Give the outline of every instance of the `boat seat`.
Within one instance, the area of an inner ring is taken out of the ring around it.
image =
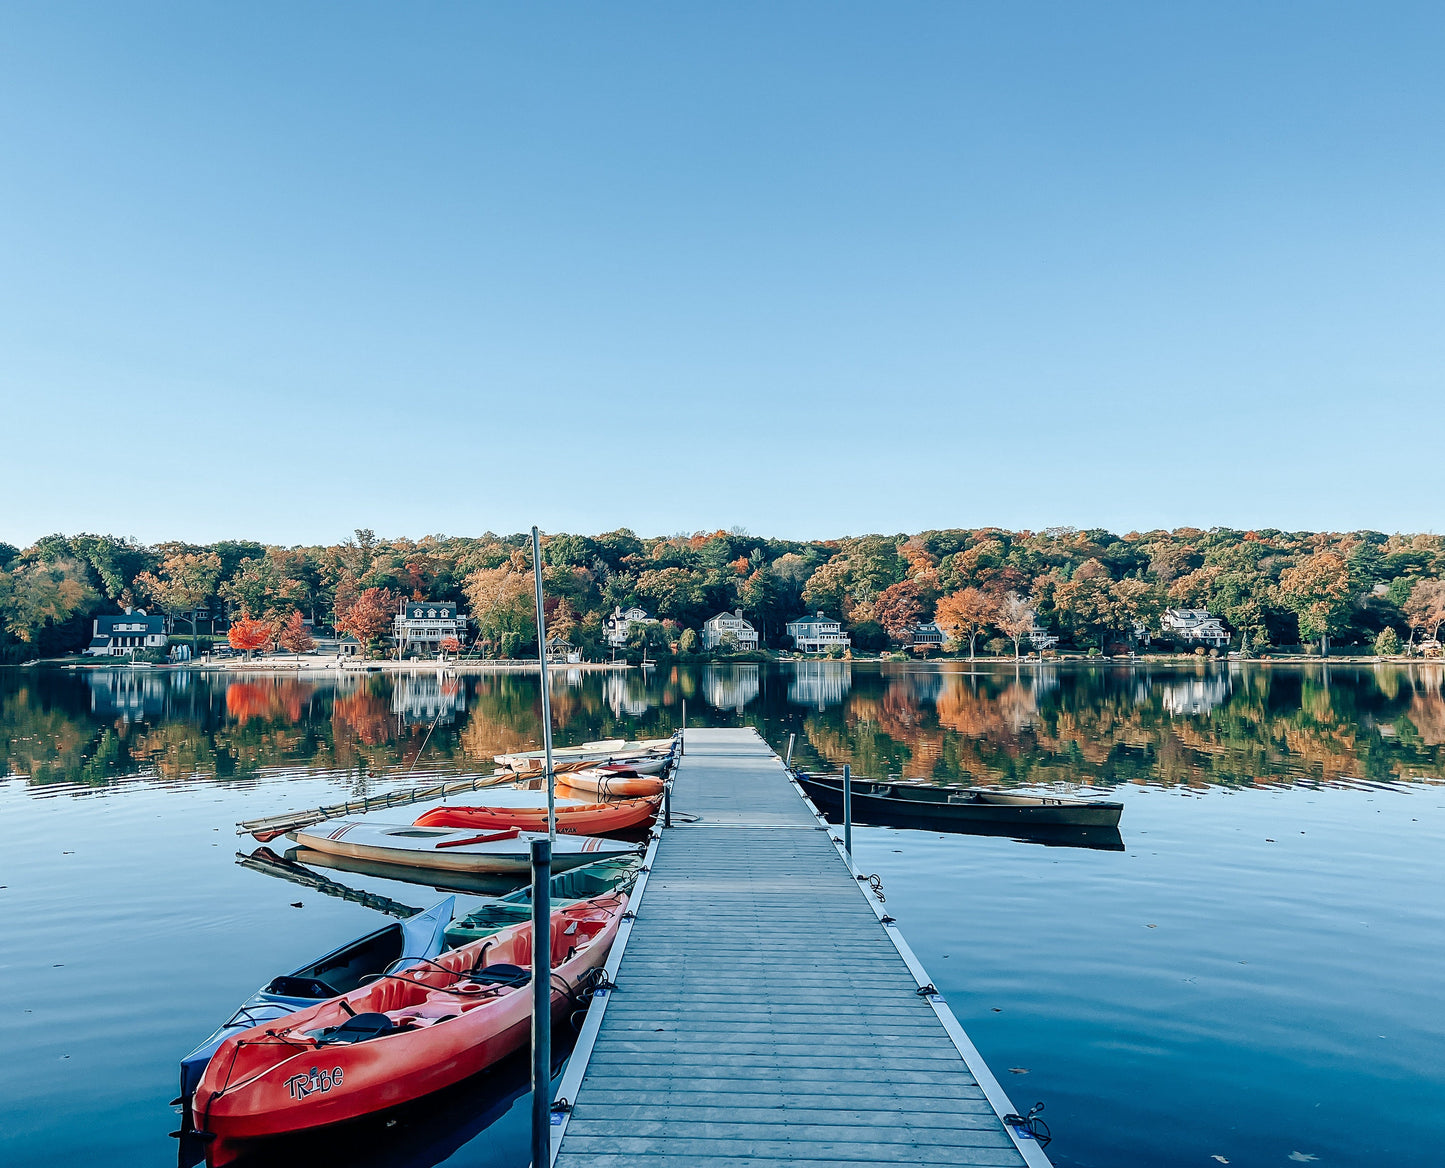
[[[468,979],[481,984],[519,986],[527,983],[531,977],[530,971],[511,964],[500,963],[475,969],[468,973]]]
[[[368,1012],[354,1015],[338,1026],[328,1027],[307,1033],[321,1044],[354,1043],[391,1034],[397,1027],[392,1018],[383,1013]]]
[[[316,977],[289,975],[282,975],[273,979],[262,992],[285,997],[325,999],[338,996],[341,992],[322,979]]]

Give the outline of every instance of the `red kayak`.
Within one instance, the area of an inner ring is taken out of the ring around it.
[[[650,823],[657,813],[661,798],[653,797],[606,803],[560,805],[556,806],[556,827],[558,832],[568,834],[602,834],[630,829]],[[546,807],[499,807],[446,805],[427,811],[414,821],[414,826],[473,828],[518,828],[526,831],[546,832]]]
[[[446,953],[432,961],[383,978],[365,987],[227,1038],[211,1059],[195,1092],[192,1112],[197,1132],[210,1133],[206,1161],[213,1167],[233,1162],[245,1149],[245,1141],[336,1124],[409,1102],[480,1072],[528,1042],[531,1017],[531,925],[528,921]],[[604,964],[626,904],[626,895],[613,893],[554,912],[550,925],[554,1013],[568,1004],[588,973]]]

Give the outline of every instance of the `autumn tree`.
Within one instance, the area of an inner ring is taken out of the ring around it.
[[[96,604],[100,598],[88,582],[84,566],[71,558],[49,561],[12,564],[9,571],[0,571],[0,610],[6,631],[33,648],[41,632],[47,625],[59,625]]]
[[[1034,634],[1037,624],[1037,612],[1033,601],[1014,592],[1009,592],[1000,603],[994,621],[1001,631],[1013,641],[1015,660],[1020,656],[1019,647],[1021,640]]]
[[[232,622],[228,635],[228,641],[234,649],[245,652],[248,661],[252,655],[255,650],[264,648],[272,643],[274,634],[272,625],[267,621],[244,616]]]
[[[372,587],[362,591],[348,609],[344,617],[339,619],[336,626],[338,631],[353,635],[368,654],[372,652],[391,627],[399,610],[399,598],[387,588]]]
[[[1411,627],[1411,644],[1413,644],[1415,630],[1428,631],[1431,639],[1438,640],[1440,627],[1445,623],[1445,580],[1435,579],[1422,579],[1415,583],[1402,609]]]
[[[1322,655],[1328,655],[1330,638],[1346,628],[1354,599],[1348,564],[1344,557],[1333,551],[1323,551],[1314,554],[1282,572],[1278,591],[1285,604],[1298,616],[1301,641],[1319,640]]]
[[[935,622],[956,644],[967,638],[969,645],[970,662],[975,659],[976,639],[994,621],[1000,604],[995,596],[977,587],[970,586],[949,594],[938,601],[935,614]]]
[[[449,636],[442,639],[440,643],[440,648],[443,654],[448,654],[455,655],[460,653],[462,647],[459,639],[453,636]]]
[[[307,653],[314,649],[316,642],[300,611],[295,609],[282,628],[277,638],[283,648],[295,655]]]
[[[509,562],[501,567],[478,569],[467,576],[463,589],[471,605],[471,617],[477,629],[477,641],[489,645],[496,656],[511,657],[535,642],[535,609],[534,584],[529,571],[519,569]]]
[[[888,586],[878,596],[874,604],[874,618],[895,642],[903,643],[918,622],[922,612],[918,585],[910,579]]]
[[[214,552],[177,552],[164,559],[157,573],[143,572],[136,577],[135,584],[138,590],[150,598],[169,615],[188,614],[193,650],[197,647],[198,612],[215,593],[222,569],[221,558]]]

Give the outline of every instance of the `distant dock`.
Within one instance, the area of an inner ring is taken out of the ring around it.
[[[673,826],[655,838],[633,901],[637,919],[625,922],[607,967],[615,983],[591,1008],[554,1103],[553,1161],[557,1168],[822,1168],[826,1165],[898,1164],[1049,1168],[1043,1149],[1026,1131],[1003,1120],[1014,1108],[875,895],[776,756],[753,730],[691,730],[673,783]]]

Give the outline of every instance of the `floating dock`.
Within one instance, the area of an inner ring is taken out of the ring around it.
[[[633,901],[637,919],[624,922],[607,967],[615,986],[593,1003],[557,1093],[553,1119],[553,1162],[556,1168],[822,1168],[826,1165],[895,1164],[1049,1168],[1048,1158],[1027,1130],[1003,1119],[1016,1111],[911,951],[881,899],[856,869],[780,760],[754,730],[689,730],[673,784],[673,825],[654,840]]]

